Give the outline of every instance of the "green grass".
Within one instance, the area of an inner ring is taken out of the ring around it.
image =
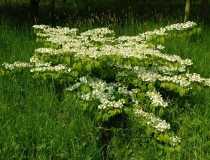
[[[180,155],[179,159],[210,159],[210,153],[209,149],[208,149],[210,145],[209,141],[210,129],[210,99],[209,97],[210,93],[210,89],[208,88],[194,96],[192,100],[193,104],[194,105],[190,104],[181,116],[176,118],[181,120],[180,128],[178,133],[181,138],[182,136],[182,147],[183,149]],[[209,63],[210,58],[209,45],[210,41],[208,37],[210,35],[210,31],[208,27],[203,27],[202,34],[197,37],[193,37],[190,39],[184,40],[180,42],[179,40],[175,40],[171,42],[168,42],[166,49],[166,53],[175,54],[179,55],[183,58],[188,58],[192,59],[194,63],[194,67],[192,71],[200,74],[205,77],[209,77],[210,76],[209,72],[210,68]]]
[[[77,107],[78,106],[77,101],[70,97],[59,103],[53,84],[42,84],[31,79],[30,74],[24,74],[19,75],[14,75],[11,77],[4,77],[0,79],[0,140],[1,138],[0,147],[0,159],[62,159],[62,156],[65,160],[69,157],[76,159],[88,159],[88,157],[94,157],[101,160],[96,141],[97,133],[94,132],[94,123],[87,117],[85,117]],[[22,31],[17,31],[12,28],[14,27],[0,26],[1,33],[0,40],[1,44],[0,55],[0,63],[6,62],[23,61],[28,61],[33,54],[36,46],[34,34],[30,31],[26,30]]]
[[[55,85],[52,83],[47,83],[38,82],[31,78],[29,73],[23,73],[23,74],[0,78],[0,159],[54,159],[91,160],[99,160],[106,159],[111,154],[115,154],[120,159],[129,159],[129,154],[133,153],[135,160],[143,159],[147,160],[154,159],[161,153],[152,143],[148,143],[139,138],[136,133],[136,137],[130,137],[121,131],[113,137],[113,143],[108,149],[108,155],[103,154],[103,146],[99,144],[100,134],[96,127],[96,122],[92,121],[90,115],[84,115],[79,108],[79,101],[70,95],[67,99],[59,99],[57,94]],[[205,89],[190,99],[188,104],[177,104],[180,108],[184,108],[177,117],[177,121],[173,122],[175,126],[178,126],[176,134],[182,138],[181,148],[181,152],[175,154],[167,155],[168,159],[175,160],[191,159],[194,160],[205,160],[210,159],[210,97],[210,89]],[[27,62],[34,52],[34,49],[38,47],[35,42],[35,36],[32,30],[27,26],[17,26],[9,22],[8,23],[2,22],[0,29],[0,65],[4,62],[25,61]],[[199,73],[205,77],[209,77],[210,65],[209,67],[210,53],[209,47],[210,41],[210,28],[204,28],[200,36],[181,41],[175,40],[166,43],[166,48],[164,52],[170,54],[176,54],[184,58],[191,58],[195,64],[194,72]],[[136,24],[130,25],[126,25],[122,28],[117,25],[113,27],[118,35],[135,35],[141,32],[164,26],[167,21],[161,21],[157,22],[144,20],[146,21]],[[86,30],[94,26],[90,25],[81,26],[81,30]]]

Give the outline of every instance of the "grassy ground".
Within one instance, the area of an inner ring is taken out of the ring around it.
[[[209,96],[210,92],[209,88],[194,96],[194,106],[190,105],[180,118],[182,119],[181,127],[179,131],[180,137],[183,137],[182,145],[183,149],[182,153],[178,159],[210,159],[210,153],[206,146],[210,145],[209,141],[210,129],[210,120],[209,122],[210,116],[209,111],[210,101]],[[210,60],[208,43],[210,43],[208,36],[210,32],[209,28],[203,28],[202,34],[198,37],[195,37],[191,39],[178,42],[177,41],[173,42],[168,42],[166,49],[167,53],[177,54],[183,58],[189,58],[193,60],[194,66],[193,71],[200,74],[205,77],[210,77],[209,72],[210,68],[209,63]]]
[[[36,82],[26,73],[23,74],[0,78],[0,159],[59,159],[88,160],[99,160],[106,159],[106,156],[102,154],[103,147],[98,142],[100,139],[100,135],[95,127],[95,122],[90,120],[89,116],[84,116],[77,106],[79,105],[77,99],[70,96],[69,99],[59,100],[55,91],[55,86],[51,83],[46,83]],[[166,155],[172,160],[181,160],[185,159],[202,160],[210,159],[210,97],[210,89],[206,89],[189,100],[189,105],[177,104],[181,108],[185,108],[177,118],[177,122],[173,122],[180,126],[177,130],[177,135],[182,138],[181,148],[181,152],[177,154]],[[0,65],[4,62],[27,61],[33,55],[34,49],[38,47],[35,42],[35,36],[30,28],[26,25],[18,27],[17,23],[12,23],[8,21],[2,21],[0,27]],[[183,41],[175,40],[166,43],[165,53],[179,55],[183,58],[191,58],[196,65],[192,70],[200,74],[205,77],[210,77],[209,72],[210,68],[209,64],[210,56],[209,46],[210,42],[210,29],[203,26],[202,34],[198,37],[194,37]],[[160,152],[155,146],[139,142],[138,137],[132,137],[128,141],[125,135],[120,134],[116,134],[114,138],[114,144],[108,149],[116,154],[121,159],[130,159],[127,157],[123,157],[122,155],[133,153],[138,160],[141,159],[150,160],[155,159]],[[163,21],[142,21],[141,23],[120,27],[118,25],[112,27],[118,35],[135,35],[146,30],[150,30],[164,26],[170,19]],[[85,25],[80,28],[86,30],[92,27],[91,25]],[[176,19],[168,23],[177,21]]]

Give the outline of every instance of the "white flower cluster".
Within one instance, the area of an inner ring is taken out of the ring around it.
[[[185,30],[185,29],[193,27],[197,25],[195,22],[191,22],[189,21],[185,23],[180,23],[169,25],[163,28],[158,29],[160,30],[155,29],[154,31],[149,31],[139,34],[140,38],[141,36],[141,41],[145,41],[149,40],[150,37],[154,35],[158,36],[162,36],[167,35],[167,31],[180,30]]]
[[[51,66],[51,62],[44,62],[35,57],[31,57],[30,60],[30,62],[35,64],[36,67],[50,67]]]
[[[172,82],[179,85],[180,87],[185,88],[189,86],[192,82],[197,82],[205,84],[207,86],[209,86],[209,83],[210,79],[200,77],[200,75],[195,73],[192,74],[186,73],[186,76],[182,75],[171,75],[172,70],[173,71],[177,71],[177,68],[171,66],[171,67],[162,66],[157,68],[159,70],[146,70],[145,67],[141,67],[137,66],[133,67],[130,65],[119,65],[114,67],[123,68],[131,71],[137,75],[135,76],[146,82],[154,82],[158,80],[158,81],[165,82]],[[119,76],[128,76],[127,74],[125,75],[121,73],[118,73]],[[172,76],[167,76],[167,74],[170,75]],[[161,74],[164,73],[165,75]],[[160,73],[157,72],[161,71],[160,72]]]
[[[160,44],[161,45],[157,45],[157,49],[162,50],[165,48],[165,47]]]
[[[50,28],[50,26],[44,25],[33,25],[33,27],[35,31],[38,30],[44,30],[48,28]]]
[[[154,81],[158,80],[162,82],[172,82],[179,85],[180,87],[185,88],[189,86],[192,82],[197,82],[202,83],[208,86],[209,86],[207,82],[210,80],[205,78],[200,77],[200,75],[195,73],[192,74],[186,73],[186,77],[180,75],[168,76],[164,75],[163,77],[161,74],[153,73],[147,73],[145,69],[145,74],[141,69],[140,73],[138,73],[137,77],[142,79],[143,81],[156,82]]]
[[[210,78],[204,80],[206,81],[204,82],[206,86],[210,86]]]
[[[188,78],[188,81],[202,83],[207,86],[210,86],[210,78],[204,78],[200,76],[201,75],[196,73],[190,74],[191,73],[186,73],[186,77]]]
[[[155,29],[154,31],[149,31],[139,34],[139,35],[142,39],[142,41],[148,41],[149,40],[151,36],[155,35],[159,36],[163,36],[167,34],[168,33],[165,33],[166,30],[162,28],[159,30]]]
[[[88,79],[85,77],[81,77],[79,82],[68,88],[65,89],[68,91],[72,91],[77,88],[83,83],[88,84],[92,89],[92,91],[80,97],[84,100],[89,101],[93,98],[94,99],[98,99],[101,104],[97,107],[100,109],[122,108],[125,103],[125,99],[119,99],[118,101],[114,101],[115,98],[113,93],[116,92],[126,95],[133,96],[132,92],[128,90],[126,86],[123,86],[119,83],[114,84],[114,83],[107,84],[107,83],[99,79]],[[170,125],[163,120],[155,116],[153,115],[155,114],[145,112],[141,109],[142,110],[136,109],[134,109],[134,113],[138,116],[139,116],[143,117],[147,119],[147,124],[151,126],[156,130],[160,132],[162,132],[167,129],[170,129]],[[164,102],[161,96],[158,92],[147,92],[147,95],[155,106],[161,106],[165,107],[168,105],[167,102]],[[134,88],[132,91],[135,92]]]
[[[170,129],[170,124],[166,123],[166,121],[164,120],[162,120],[154,115],[153,113],[144,112],[142,109],[139,109],[135,108],[134,110],[134,114],[138,117],[144,117],[147,121],[147,125],[151,126],[152,127],[156,130],[160,132],[164,132],[166,130]]]
[[[86,31],[86,32],[81,33],[81,36],[88,37],[96,37],[103,38],[107,36],[108,35],[113,35],[114,33],[114,31],[110,30],[108,29],[110,28],[97,28],[95,29]]]
[[[38,34],[43,33],[43,35],[47,35],[43,37],[47,37],[53,35],[57,35],[55,36],[62,35],[75,36],[77,31],[79,30],[76,28],[68,29],[70,28],[65,27],[63,28],[58,26],[55,28],[53,28],[47,25],[34,25],[33,27],[35,31],[35,32],[39,32],[35,34],[37,34],[40,35]]]
[[[51,56],[57,55],[61,56],[65,54],[65,53],[63,49],[59,49],[47,48],[39,48],[35,50],[35,54],[36,53],[43,55],[53,55]]]
[[[71,71],[72,70],[64,65],[60,64],[59,64],[55,66],[48,66],[36,67],[31,69],[30,72],[50,72],[65,73],[70,73]]]
[[[189,75],[192,75],[188,73],[186,77],[180,75],[168,76],[167,75],[168,73],[170,75],[169,71],[173,70],[173,68],[169,68],[170,70],[166,72],[166,71],[164,72],[166,75],[162,75],[161,72],[159,75],[158,71],[162,71],[161,67],[158,67],[158,70],[153,70],[155,71],[149,70],[149,71],[147,70],[143,67],[139,67],[137,66],[133,67],[130,65],[118,65],[120,66],[115,66],[119,68],[124,68],[130,70],[137,75],[135,76],[146,82],[154,82],[158,80],[158,81],[165,82],[172,82],[179,85],[180,87],[184,88],[190,85],[192,83],[190,82],[195,82],[195,79],[189,77],[193,77]],[[199,81],[197,78],[197,82],[203,82],[205,84],[207,79],[203,78],[200,78]],[[129,75],[124,75],[120,73],[117,74],[120,76],[127,76]],[[174,68],[174,71],[176,71],[178,70]],[[166,69],[168,68],[164,67],[162,67]],[[195,77],[195,73],[194,76]]]
[[[197,25],[195,22],[187,21],[189,22],[183,23],[179,23],[170,25],[165,27],[165,28],[167,31],[178,30],[182,30],[193,27]]]
[[[94,59],[98,58],[102,56],[110,56],[114,55],[119,56],[126,58],[134,57],[140,60],[146,59],[150,56],[155,56],[164,60],[172,62],[176,62],[180,64],[179,68],[171,65],[170,67],[166,66],[157,66],[159,71],[162,71],[163,74],[168,74],[170,75],[177,71],[180,72],[186,72],[186,66],[194,64],[189,59],[183,60],[179,56],[173,55],[169,55],[161,53],[160,50],[163,49],[164,47],[160,45],[157,46],[158,50],[149,49],[145,43],[145,37],[153,35],[163,35],[168,29],[168,31],[172,30],[176,30],[176,27],[180,28],[181,27],[186,28],[186,26],[191,27],[197,25],[193,22],[188,22],[184,24],[171,25],[164,28],[159,29],[161,30],[156,30],[152,32],[146,32],[137,36],[122,36],[118,38],[110,37],[112,38],[106,36],[115,33],[107,28],[99,28],[87,31],[80,34],[81,35],[77,37],[75,33],[74,36],[66,36],[65,34],[71,31],[64,28],[64,31],[62,31],[62,28],[57,28],[51,29],[45,26],[41,26],[44,33],[46,32],[47,34],[53,32],[53,34],[49,34],[50,37],[46,39],[48,41],[62,46],[62,48],[58,49],[40,48],[36,50],[36,53],[41,54],[57,55],[60,56],[65,54],[69,54],[72,56],[80,58],[84,56],[87,56]],[[132,69],[130,65],[125,69]],[[72,32],[76,32],[76,29],[73,29]],[[120,63],[119,66],[114,67],[122,67]],[[93,43],[100,44],[98,46]],[[150,80],[148,79],[146,78],[145,80]]]
[[[125,102],[124,99],[121,99],[117,101],[109,101],[106,99],[102,99],[99,101],[103,104],[101,104],[97,107],[100,109],[106,109],[107,107],[112,108],[122,108]]]
[[[149,91],[146,93],[146,97],[147,96],[150,98],[151,102],[152,105],[156,106],[160,106],[164,107],[164,108],[168,106],[168,103],[163,101],[162,97],[160,93],[156,91]]]
[[[82,83],[78,82],[74,84],[75,85],[70,86],[64,90],[69,91],[70,91],[70,92],[78,88],[81,84]]]
[[[26,68],[30,68],[33,66],[29,63],[24,62],[16,61],[18,62],[13,62],[15,63],[11,64],[4,62],[2,65],[5,69],[12,70],[16,68],[19,69]]]
[[[82,77],[78,79],[80,80],[80,82],[75,84],[74,85],[67,88],[64,90],[71,91],[72,91],[77,88],[84,83],[89,85],[90,88],[91,86],[92,91],[89,92],[89,93],[81,95],[81,98],[86,101],[90,101],[92,99],[99,100],[100,104],[101,103],[98,107],[100,109],[109,109],[118,108],[122,108],[125,103],[125,101],[124,99],[120,99],[116,101],[115,100],[114,92],[116,92],[115,87],[117,87],[117,84],[111,83],[109,83],[109,84],[101,80],[96,78],[94,79],[87,79],[86,77]]]
[[[172,146],[175,146],[176,144],[181,142],[181,139],[180,138],[176,136],[172,136],[171,138],[170,136],[171,143],[172,141]]]
[[[201,75],[196,73],[191,74],[187,73],[186,76],[189,80],[189,81],[196,82],[202,82],[206,79],[199,76]]]
[[[39,58],[32,57],[31,56],[30,61],[32,64],[33,62],[35,67],[30,70],[30,72],[52,72],[65,73],[69,73],[71,72],[71,68],[66,67],[66,65],[60,64],[53,66],[52,67],[51,62],[47,63],[49,62],[44,62],[38,59]]]

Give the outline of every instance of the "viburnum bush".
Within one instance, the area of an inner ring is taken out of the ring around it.
[[[201,29],[193,22],[180,23],[167,26],[158,30],[150,31],[134,36],[125,36],[115,37],[114,31],[104,28],[98,28],[78,34],[78,29],[75,28],[71,29],[58,27],[54,28],[44,25],[34,25],[33,27],[37,37],[36,41],[43,44],[45,47],[36,49],[34,55],[30,58],[30,62],[16,62],[12,64],[3,63],[0,71],[2,76],[7,75],[11,76],[25,72],[30,72],[33,78],[44,81],[51,80],[60,84],[59,87],[68,86],[62,90],[64,98],[71,94],[80,100],[80,107],[84,112],[96,112],[97,116],[95,118],[98,125],[96,128],[115,133],[116,129],[123,127],[114,125],[117,121],[124,120],[118,115],[123,115],[132,123],[136,130],[141,130],[141,134],[146,136],[153,140],[168,152],[180,150],[181,137],[177,137],[171,128],[170,124],[174,119],[167,118],[169,113],[179,114],[179,110],[175,111],[174,106],[177,99],[184,99],[188,96],[194,95],[205,87],[210,87],[210,79],[202,78],[199,74],[190,72],[190,68],[194,63],[189,59],[183,59],[176,55],[170,55],[163,53],[165,41],[175,38],[185,38],[200,33]]]

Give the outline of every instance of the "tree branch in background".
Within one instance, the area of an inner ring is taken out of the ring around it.
[[[51,24],[53,28],[56,24],[55,19],[55,0],[52,0],[51,3]]]
[[[185,11],[184,23],[185,23],[189,20],[190,8],[191,4],[191,0],[186,0]]]
[[[30,7],[32,20],[36,23],[37,23],[37,19],[39,14],[38,5],[40,1],[41,0],[30,0]]]

